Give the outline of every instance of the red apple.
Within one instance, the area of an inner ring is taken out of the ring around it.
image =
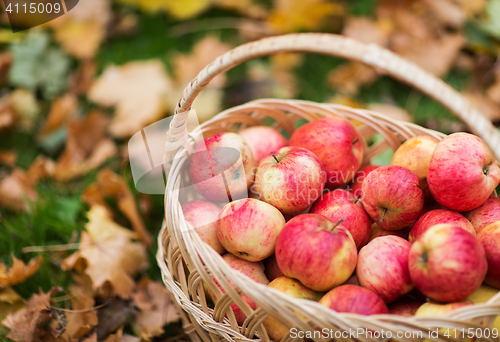
[[[479,232],[477,236],[478,241],[481,243],[485,251],[488,264],[488,271],[486,275],[485,282],[489,285],[496,288],[500,289],[500,220],[486,227]]]
[[[371,218],[383,228],[387,230],[395,230],[402,229],[406,227],[417,220],[423,208],[424,200],[424,195],[422,190],[418,187],[419,183],[419,179],[416,173],[400,166],[381,166],[369,174],[366,178],[362,187],[364,193],[363,206]]]
[[[319,303],[328,307],[333,310],[339,312],[354,313],[363,315],[386,314],[390,312],[383,300],[374,292],[361,286],[351,285],[342,285],[332,289],[323,296],[319,301]]]
[[[408,240],[408,236],[411,228],[407,227],[399,230],[386,230],[381,227],[377,223],[373,223],[371,226],[371,231],[370,236],[368,240],[368,244],[370,242],[374,239],[381,236],[392,235],[400,237],[406,240]]]
[[[272,281],[268,286],[278,290],[292,297],[317,301],[322,297],[321,293],[311,290],[303,285],[297,280],[282,276]],[[269,337],[275,341],[279,341],[291,330],[284,326],[271,316],[269,316],[264,320],[263,324],[268,333]]]
[[[362,185],[368,174],[379,167],[378,165],[372,165],[370,164],[363,167],[358,171],[357,172],[353,180],[347,189],[357,198],[360,197],[361,202],[364,196],[362,190]]]
[[[465,217],[469,220],[477,233],[487,226],[497,221],[500,221],[500,199],[495,197],[489,197],[482,205],[475,209],[466,213],[465,212]]]
[[[189,171],[190,178],[193,185],[198,192],[207,199],[218,202],[225,202],[248,197],[248,189],[253,181],[254,175],[253,170],[255,165],[250,147],[247,144],[240,136],[234,133],[219,133],[207,138],[201,143],[197,147],[192,156]]]
[[[284,276],[283,272],[279,269],[279,267],[277,263],[275,254],[274,254],[269,257],[263,261],[265,268],[265,273],[267,277],[270,281],[272,281],[277,278]]]
[[[183,213],[185,218],[195,229],[203,241],[209,245],[220,254],[225,254],[225,249],[220,243],[217,237],[217,228],[219,224],[219,215],[221,208],[212,202],[201,200],[195,200],[187,203],[182,206]]]
[[[348,121],[339,117],[326,117],[321,119],[312,121],[298,128],[291,137],[290,142],[290,146],[296,146],[305,148],[311,151],[318,156],[327,174],[327,185],[332,188],[341,186],[350,182],[360,167],[363,157],[363,144],[358,133],[352,124]]]
[[[413,282],[420,291],[427,296],[437,301],[444,302],[454,302],[463,300],[479,288],[486,274],[488,267],[484,249],[474,236],[462,228],[451,224],[440,224],[432,227],[417,239],[413,244],[410,251],[409,261],[410,275]]]
[[[243,130],[238,133],[247,143],[251,150],[254,158],[255,164],[258,165],[260,160],[272,152],[288,145],[287,139],[276,130],[270,127],[264,126],[254,126]]]
[[[411,281],[408,268],[408,256],[411,245],[408,241],[397,236],[387,235],[375,239],[362,248],[359,254],[356,272],[360,285],[369,289],[376,293],[383,299],[385,303],[390,303],[412,290],[414,286]]]
[[[267,285],[269,282],[264,273],[264,267],[262,262],[252,262],[241,259],[229,253],[222,255],[227,264],[234,270],[241,273],[259,283]],[[238,324],[242,325],[246,318],[246,314],[242,310],[235,302],[231,306],[232,309]],[[254,310],[256,309],[256,305],[252,299],[246,295],[241,295],[242,299]],[[218,301],[219,297],[215,292],[211,291],[209,287],[205,285],[205,290],[212,299],[214,303]],[[212,279],[223,293],[225,292],[214,278]],[[233,286],[235,285],[230,280],[229,282]]]
[[[327,217],[334,223],[338,222],[341,218],[343,221],[343,225],[351,234],[358,250],[366,244],[370,235],[371,229],[371,221],[365,210],[356,204],[357,200],[349,191],[338,189],[328,193],[314,203],[310,210],[310,213],[320,214]]]
[[[295,215],[301,213],[311,205],[316,199],[320,197],[324,188],[325,180],[325,176],[323,168],[318,158],[311,152],[305,149],[297,147],[284,147],[261,160],[255,178],[255,190],[261,196],[261,200],[270,204],[277,208],[284,214]]]
[[[242,259],[250,261],[260,261],[272,255],[274,251],[277,238],[285,223],[285,219],[279,210],[272,206],[256,199],[249,198],[239,200],[226,204],[222,209],[219,216],[220,220],[217,230],[217,235],[220,242],[226,250]]]
[[[316,214],[305,214],[296,217],[286,223],[278,238],[276,245],[276,257],[279,267],[285,276],[299,280],[304,285],[316,291],[326,291],[345,282],[351,275],[356,266],[357,256],[356,246],[349,231],[340,225],[335,225],[326,217]]]
[[[439,142],[432,156],[427,177],[430,192],[437,202],[449,209],[457,211],[467,211],[475,209],[485,202],[500,182],[500,169],[496,163],[493,153],[480,137],[466,133],[453,133]]]
[[[454,211],[443,209],[436,209],[428,212],[421,216],[414,224],[410,232],[409,237],[409,241],[413,243],[420,236],[433,226],[437,224],[449,223],[459,227],[469,232],[474,235],[477,235],[471,223],[462,215]]]

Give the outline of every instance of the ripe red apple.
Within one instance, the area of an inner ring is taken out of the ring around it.
[[[265,273],[267,277],[270,281],[272,281],[277,278],[284,276],[283,272],[279,269],[279,267],[277,263],[275,254],[274,254],[267,258],[263,261],[265,268]]]
[[[388,235],[379,237],[373,240],[361,249],[359,253],[356,272],[360,285],[369,289],[376,293],[383,299],[385,303],[390,303],[412,290],[414,286],[411,281],[408,268],[408,256],[411,245],[408,241],[396,236]]]
[[[413,243],[420,236],[426,231],[433,226],[437,224],[441,224],[448,223],[460,227],[474,235],[477,235],[471,223],[462,215],[454,211],[443,209],[436,209],[428,212],[422,215],[414,224],[410,232],[409,237],[409,241]]]
[[[437,301],[444,302],[454,302],[463,300],[479,288],[486,274],[488,267],[484,249],[475,236],[460,227],[450,224],[440,224],[432,227],[417,239],[413,244],[410,251],[409,261],[410,275],[413,282],[420,291],[427,296]]]
[[[466,133],[454,133],[443,139],[437,146],[431,159],[427,178],[430,191],[436,201],[447,208],[458,211],[467,211],[475,209],[485,202],[500,182],[500,169],[496,163],[493,153],[480,137]]]
[[[220,254],[225,254],[225,249],[220,243],[217,237],[217,228],[219,224],[219,215],[221,208],[212,202],[201,200],[195,200],[187,203],[182,206],[185,219],[193,226],[203,241],[209,245]]]
[[[477,234],[478,233],[487,226],[497,221],[500,221],[500,199],[496,197],[489,197],[482,205],[475,209],[466,213],[465,212],[465,217],[470,221],[474,228]]]
[[[228,265],[234,270],[241,273],[259,283],[267,285],[269,282],[264,273],[264,267],[262,262],[251,262],[238,258],[230,253],[228,253],[222,256]],[[236,303],[232,303],[231,308],[239,325],[242,325],[246,318],[246,314],[242,310]],[[220,297],[205,284],[205,291],[209,296],[216,303]],[[242,299],[254,310],[256,309],[256,303],[247,295],[241,295]],[[225,292],[214,278],[212,279],[223,293]],[[234,288],[234,283],[230,281],[229,282]]]
[[[277,278],[269,283],[269,287],[276,289],[292,297],[318,301],[322,297],[321,293],[311,290],[303,285],[297,280],[296,280],[284,276]],[[284,326],[271,316],[269,316],[264,320],[263,324],[272,340],[276,341],[280,341],[286,334],[290,332],[290,328]]]
[[[238,133],[247,143],[251,150],[256,165],[258,165],[261,159],[269,154],[273,151],[278,150],[288,145],[287,139],[276,130],[270,127],[264,126],[256,126],[244,129]]]
[[[381,236],[392,235],[400,237],[406,240],[408,240],[408,236],[411,228],[407,227],[399,230],[386,230],[381,227],[377,223],[373,223],[371,226],[371,231],[370,236],[368,240],[368,244],[370,242],[374,239]]]
[[[332,289],[323,296],[319,301],[319,303],[328,307],[333,310],[339,312],[354,313],[363,315],[386,314],[390,312],[383,300],[374,292],[361,286],[351,285],[342,285]]]
[[[426,179],[431,158],[432,155],[438,143],[437,139],[430,136],[424,136],[422,135],[413,137],[405,141],[395,152],[392,159],[391,164],[404,167],[416,173],[419,178],[419,187],[425,192],[428,188]]]
[[[293,134],[290,139],[290,146],[296,146],[305,148],[311,151],[318,156],[327,174],[327,185],[332,188],[341,186],[350,182],[360,167],[363,157],[363,145],[360,136],[352,124],[348,121],[339,117],[326,117],[321,119],[312,121],[298,128]]]
[[[477,236],[478,241],[481,243],[485,251],[488,264],[488,271],[486,275],[485,282],[489,285],[496,288],[500,289],[500,221],[497,221],[481,230]]]
[[[402,229],[406,227],[417,220],[423,208],[424,200],[424,195],[422,191],[419,187],[419,179],[416,173],[400,166],[381,166],[369,174],[363,183],[362,188],[364,193],[363,206],[371,218],[383,228],[387,230],[395,230]]]
[[[292,219],[287,223],[278,237],[276,245],[276,257],[279,267],[285,276],[299,280],[304,285],[316,291],[326,291],[345,282],[351,275],[356,266],[357,256],[356,246],[348,230],[339,225],[333,223],[326,217],[316,214],[303,214]]]
[[[225,205],[222,209],[219,216],[220,220],[217,230],[217,235],[220,242],[226,250],[242,259],[250,261],[260,261],[272,255],[274,251],[277,238],[285,224],[285,220],[280,211],[271,205],[256,199],[248,198],[231,202]]]
[[[320,197],[324,188],[325,180],[325,176],[323,168],[318,158],[311,152],[302,148],[289,146],[276,151],[262,159],[257,170],[255,181],[255,190],[261,196],[261,200],[270,204],[277,208],[284,214],[296,215],[302,212],[310,206],[316,199]]]
[[[370,235],[371,229],[371,221],[365,210],[356,204],[357,200],[350,192],[341,189],[337,189],[326,194],[315,202],[311,208],[310,213],[320,214],[327,217],[334,223],[338,222],[341,218],[343,220],[342,224],[351,234],[358,250],[366,244]]]
[[[226,202],[247,197],[249,188],[253,181],[254,177],[253,169],[255,165],[250,147],[247,144],[240,136],[234,133],[219,133],[207,138],[201,143],[197,147],[192,156],[189,171],[191,181],[196,190],[204,197],[210,200],[218,202]]]
[[[362,189],[362,185],[368,174],[379,167],[379,165],[372,165],[370,164],[363,167],[358,171],[357,172],[351,183],[347,189],[357,198],[361,195],[360,200],[361,202],[364,196]]]

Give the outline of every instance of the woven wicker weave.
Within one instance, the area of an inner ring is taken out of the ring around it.
[[[500,293],[485,304],[470,306],[454,311],[445,318],[405,317],[393,315],[365,316],[350,314],[339,314],[315,302],[294,298],[255,282],[231,269],[215,251],[205,244],[184,218],[181,208],[180,190],[186,181],[183,172],[190,153],[204,137],[223,131],[235,132],[245,127],[263,124],[263,120],[269,117],[275,120],[275,127],[290,134],[295,130],[294,122],[304,119],[310,121],[326,116],[339,116],[359,121],[364,124],[357,128],[361,136],[367,138],[376,133],[381,134],[385,139],[366,149],[363,164],[369,163],[370,159],[388,148],[397,149],[404,140],[416,135],[427,135],[442,139],[445,135],[411,123],[395,121],[375,112],[331,104],[319,104],[306,101],[265,99],[252,102],[226,110],[188,134],[186,126],[187,115],[196,96],[215,76],[247,60],[275,53],[296,51],[326,54],[363,62],[415,87],[444,105],[464,121],[474,133],[482,137],[495,152],[496,158],[500,161],[500,133],[458,93],[443,82],[409,62],[375,45],[368,45],[340,36],[324,34],[297,34],[269,38],[240,46],[220,57],[201,71],[185,90],[183,97],[179,102],[167,137],[166,152],[172,163],[166,167],[169,169],[165,199],[165,220],[158,239],[159,245],[157,260],[163,276],[163,281],[174,297],[186,331],[194,341],[249,341],[253,339],[270,340],[261,322],[270,314],[284,325],[306,331],[325,328],[337,331],[361,328],[396,332],[401,331],[422,331],[425,337],[431,327],[448,327],[462,329],[486,327],[492,324],[496,315],[500,315]],[[208,300],[204,290],[204,284],[216,293],[221,293],[212,278],[225,290],[213,308],[208,305]],[[230,305],[235,302],[248,317],[242,326],[238,326]],[[248,295],[259,307],[254,311],[241,297],[242,293]],[[364,336],[359,336],[358,341],[376,341]],[[414,338],[398,338],[397,341],[418,341]],[[492,341],[496,339],[483,338],[477,340]],[[284,341],[292,340],[290,336],[284,336]],[[342,338],[338,341],[352,341]]]

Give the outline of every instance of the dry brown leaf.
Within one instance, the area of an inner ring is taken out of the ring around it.
[[[25,89],[16,89],[9,94],[8,102],[11,108],[16,117],[16,119],[19,123],[19,127],[24,130],[28,130],[28,131],[32,129],[38,116],[40,112],[40,107],[35,95],[34,91],[29,90]]]
[[[0,164],[6,165],[10,167],[14,167],[17,159],[17,154],[15,151],[7,150],[0,150]]]
[[[49,134],[60,128],[66,122],[70,115],[74,113],[77,107],[77,99],[75,95],[71,94],[67,94],[59,98],[54,99],[51,103],[51,107],[47,118],[40,132],[40,135],[44,135]]]
[[[88,333],[93,328],[98,324],[97,314],[94,308],[94,301],[91,289],[80,285],[75,285],[69,288],[69,292],[73,295],[70,299],[72,311],[66,312],[66,319],[67,323],[66,328],[61,338],[61,339],[69,341],[77,341]]]
[[[24,299],[16,292],[10,287],[0,290],[0,321],[2,321],[7,315],[24,307]]]
[[[500,111],[499,102],[494,102],[491,97],[485,96],[482,92],[476,91],[470,91],[465,93],[464,91],[463,96],[473,104],[487,119],[491,121],[496,122],[500,121]],[[490,96],[490,92],[488,92],[488,96]]]
[[[89,91],[88,96],[90,100],[104,106],[116,106],[115,116],[110,125],[109,129],[112,135],[118,137],[130,137],[144,127],[160,119],[165,115],[170,104],[168,100],[172,93],[172,87],[171,82],[165,71],[163,64],[157,60],[133,62],[120,66],[109,66],[94,83]]]
[[[60,288],[55,287],[45,294],[41,290],[39,294],[34,294],[26,303],[25,307],[12,314],[9,314],[2,322],[3,325],[10,330],[7,337],[15,341],[24,342],[33,342],[40,341],[47,332],[44,328],[46,323],[50,321],[52,317],[50,309],[53,304],[51,298],[54,294],[60,291]]]
[[[115,294],[123,298],[130,298],[135,287],[135,283],[132,277],[147,268],[148,263],[145,245],[132,241],[138,238],[138,234],[122,227],[112,221],[106,209],[99,205],[94,205],[88,213],[89,221],[86,226],[86,231],[82,233],[80,250],[70,256],[61,263],[62,270],[74,269],[78,272],[85,273],[91,278],[94,291],[107,290],[108,286],[111,294]]]
[[[486,93],[489,99],[495,103],[500,105],[500,78],[497,78],[496,82],[492,85],[486,90]]]
[[[434,17],[440,24],[456,28],[460,28],[464,23],[466,19],[466,15],[465,11],[461,8],[460,4],[455,1],[447,0],[424,0],[423,2],[428,6]]]
[[[328,76],[328,81],[330,85],[341,93],[348,94],[355,94],[361,86],[371,83],[377,79],[379,75],[374,68],[358,62],[349,62],[332,70]]]
[[[369,18],[363,17],[348,17],[342,33],[345,36],[367,43],[373,43],[383,47],[387,47],[389,39],[390,28],[383,24],[383,21],[377,21]]]
[[[134,325],[137,332],[143,339],[149,339],[155,336],[161,335],[164,331],[162,327],[169,323],[179,321],[179,316],[174,306],[169,297],[169,292],[160,282],[156,282],[149,279],[145,279],[139,283],[136,292],[131,296],[136,306],[140,311],[134,321]]]
[[[108,122],[107,118],[101,113],[97,111],[93,111],[83,118],[76,118],[70,121],[68,125],[68,135],[65,150],[57,161],[54,177],[57,181],[67,181],[82,175],[99,166],[107,160],[117,154],[117,148],[114,142],[110,139],[106,137],[106,129]]]
[[[91,85],[94,80],[97,69],[96,61],[90,59],[86,59],[81,62],[80,67],[76,70],[71,79],[70,86],[70,92],[76,95],[81,95],[86,94],[89,89],[90,89]]]
[[[22,261],[18,259],[13,256],[13,265],[7,269],[7,266],[0,262],[0,289],[15,285],[23,282],[37,272],[43,262],[43,259],[40,255],[36,258],[31,260],[27,265]]]
[[[389,104],[376,103],[372,103],[367,105],[367,109],[371,110],[384,115],[392,119],[402,121],[413,122],[412,116],[405,110],[399,107]]]
[[[120,210],[130,221],[134,229],[139,235],[141,239],[148,247],[152,245],[152,240],[151,236],[147,230],[141,217],[138,211],[134,196],[127,185],[124,179],[116,174],[111,169],[105,169],[99,172],[96,183],[93,184],[86,188],[82,195],[82,200],[91,207],[97,204],[107,208],[110,215],[112,215],[112,211],[107,205],[105,199],[110,197],[116,200]]]

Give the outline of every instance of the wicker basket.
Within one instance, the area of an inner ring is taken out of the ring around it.
[[[462,329],[488,327],[500,313],[500,293],[485,304],[470,306],[454,311],[445,318],[404,317],[393,315],[366,316],[337,313],[315,302],[294,298],[255,282],[231,269],[216,252],[203,242],[195,231],[190,229],[182,213],[179,194],[184,181],[182,170],[187,164],[189,155],[204,136],[224,131],[236,131],[247,126],[262,125],[262,121],[269,117],[275,120],[275,127],[291,134],[295,129],[294,122],[303,119],[310,121],[326,116],[339,116],[360,121],[364,124],[357,129],[365,138],[376,133],[381,134],[385,139],[365,149],[364,164],[369,163],[370,159],[388,148],[397,149],[404,140],[416,135],[427,135],[442,139],[445,135],[411,123],[395,121],[375,112],[331,104],[319,104],[306,101],[269,99],[255,101],[224,111],[188,134],[186,126],[187,115],[196,96],[215,76],[247,60],[281,52],[311,52],[341,57],[366,63],[417,88],[447,107],[465,122],[475,134],[481,136],[494,151],[496,158],[500,161],[500,135],[497,129],[452,88],[415,65],[375,45],[368,45],[344,37],[327,34],[293,34],[265,39],[240,46],[220,57],[201,71],[185,90],[183,98],[179,102],[167,136],[166,151],[169,160],[175,160],[168,167],[168,176],[165,200],[165,220],[158,239],[159,247],[157,259],[166,286],[175,298],[175,303],[183,321],[185,330],[194,341],[251,341],[256,339],[270,341],[262,322],[269,314],[286,326],[308,331],[326,328],[335,332],[361,328],[373,331],[391,331],[395,334],[399,331],[422,331],[425,338],[430,328],[443,327]],[[217,293],[221,294],[212,278],[213,276],[225,291],[212,309],[208,303],[203,284]],[[235,302],[248,317],[242,326],[238,325],[230,307]],[[241,297],[242,293],[248,295],[259,307],[254,311]],[[412,337],[396,339],[400,341],[417,341],[422,339]],[[376,341],[361,334],[357,341]],[[283,341],[294,340],[289,336],[284,336]],[[337,339],[341,341],[351,341],[350,337]],[[448,337],[440,336],[439,340],[448,341]],[[476,340],[492,341],[496,339],[484,338]]]

